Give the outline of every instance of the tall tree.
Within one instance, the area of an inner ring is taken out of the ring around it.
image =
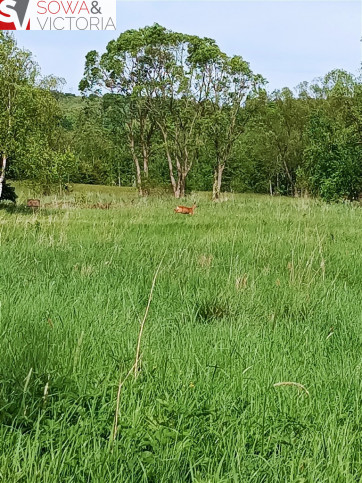
[[[38,73],[37,68],[29,52],[18,48],[12,35],[0,31],[0,153],[1,157],[0,180],[0,200],[2,195],[9,157],[13,156],[17,149],[20,143],[25,143],[24,136],[23,124],[26,120],[27,113],[23,103],[27,101],[31,96],[31,91]]]
[[[150,111],[148,105],[148,97],[153,95],[150,89],[150,78],[152,74],[147,67],[149,60],[148,52],[150,39],[150,28],[137,30],[130,30],[121,34],[118,39],[109,42],[106,52],[101,56],[95,51],[88,52],[86,59],[84,76],[79,86],[83,94],[91,93],[101,95],[108,91],[113,94],[119,94],[126,98],[124,102],[117,103],[117,107],[121,112],[120,123],[125,125],[128,144],[135,167],[137,188],[141,196],[145,194],[147,181],[149,174],[149,165],[151,156],[152,136],[154,129],[154,124],[150,116]]]
[[[244,108],[247,98],[258,91],[266,81],[262,76],[253,74],[248,63],[239,56],[229,57],[220,52],[211,57],[203,63],[203,74],[206,79],[207,90],[206,99],[205,125],[215,158],[214,165],[213,200],[220,199],[222,179],[225,167],[232,157],[233,150],[238,139],[243,133],[248,117]]]
[[[1,156],[0,189],[0,198],[8,166],[13,177],[36,180],[47,192],[53,182],[58,183],[64,175],[64,170],[68,168],[72,157],[64,144],[60,127],[60,109],[54,93],[61,86],[62,81],[52,76],[41,78],[38,66],[34,61],[30,52],[20,49],[17,45],[12,35],[0,32],[0,150]]]
[[[156,127],[159,131],[162,139],[168,165],[170,180],[174,194],[178,198],[184,196],[187,176],[195,162],[197,147],[201,140],[202,135],[198,125],[202,112],[202,103],[207,95],[204,73],[200,63],[195,62],[196,57],[195,52],[199,52],[207,47],[215,48],[215,42],[210,39],[203,39],[170,31],[156,24],[151,27],[124,32],[116,41],[109,42],[105,53],[101,56],[95,51],[90,52],[86,58],[85,75],[79,86],[83,93],[94,93],[101,95],[107,90],[125,96],[123,121],[127,125],[128,142],[135,166],[137,183],[141,195],[144,191],[144,181],[148,176],[153,136]]]

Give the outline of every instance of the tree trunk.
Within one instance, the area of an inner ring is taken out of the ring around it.
[[[148,150],[144,145],[142,149],[143,151],[143,196],[149,195],[148,176],[149,178],[149,154]]]
[[[287,176],[290,182],[291,186],[291,194],[294,196],[296,196],[296,192],[294,183],[291,175],[285,160],[283,157],[283,162]]]
[[[7,159],[5,154],[3,154],[2,159],[2,164],[0,174],[0,200],[2,196],[3,187],[3,184],[5,179],[6,165]]]
[[[176,195],[175,193],[175,197],[178,198],[184,198],[185,196],[185,191],[186,177],[184,173],[182,172],[179,173],[178,184],[178,190]]]
[[[222,177],[225,166],[225,164],[218,164],[217,168],[215,168],[214,175],[213,191],[212,200],[217,202],[220,198],[221,193],[221,189]]]
[[[140,164],[137,156],[135,150],[134,138],[132,132],[130,132],[129,141],[130,139],[130,146],[132,155],[136,170],[136,183],[138,191],[140,196],[143,196],[143,191],[142,180]]]
[[[135,161],[136,171],[136,182],[138,190],[140,196],[143,196],[144,193],[143,192],[142,179],[140,167],[138,161],[137,157]]]
[[[179,198],[180,196],[179,181],[176,183],[175,177],[174,177],[172,160],[171,155],[168,144],[168,139],[166,130],[164,129],[160,123],[158,123],[159,126],[163,136],[164,140],[165,147],[168,164],[171,184],[174,194],[175,198]]]
[[[176,181],[173,172],[173,168],[172,161],[170,153],[168,149],[166,149],[168,162],[169,170],[171,185],[173,189],[174,195],[177,199],[178,198],[180,197],[179,192],[179,182],[176,183]]]
[[[147,179],[148,179],[149,171],[149,157],[147,147],[143,145],[143,153],[144,171],[144,178]]]

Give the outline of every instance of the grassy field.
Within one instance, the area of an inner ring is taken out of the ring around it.
[[[362,482],[362,295],[362,208],[352,205],[327,205],[312,200],[240,195],[213,205],[205,194],[195,194],[187,203],[199,202],[194,217],[174,214],[175,201],[169,198],[138,199],[132,190],[78,187],[64,203],[53,197],[42,200],[46,207],[35,213],[22,208],[0,210],[1,261],[0,354],[0,482],[202,482]],[[113,443],[111,438],[119,383],[134,364],[137,340],[155,272],[161,264],[141,342],[141,368],[136,379],[132,375],[125,380],[120,397],[118,434]],[[98,203],[112,203],[109,210],[96,209]],[[21,192],[20,203],[31,193]],[[300,385],[275,385],[292,381]]]

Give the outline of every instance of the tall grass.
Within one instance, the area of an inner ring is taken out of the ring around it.
[[[86,198],[113,203],[109,210],[89,209],[87,200],[78,201],[68,208],[52,208],[52,199],[42,200],[51,204],[37,213],[23,209],[0,210],[1,271],[0,276],[0,480],[8,482],[113,482],[242,482],[247,481],[350,482],[361,481],[362,317],[362,244],[361,237],[362,209],[352,205],[326,205],[314,201],[237,195],[225,203],[213,204],[203,195],[194,196],[199,203],[194,216],[174,215],[175,201],[168,199],[137,200],[132,192],[92,193],[84,191]],[[134,362],[140,326],[148,301],[151,283],[163,256],[141,342],[140,372],[125,381],[119,402],[117,438],[112,444],[112,431],[120,377],[125,377]]]

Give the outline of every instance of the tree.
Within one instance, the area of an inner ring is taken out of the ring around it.
[[[78,159],[78,174],[74,176],[76,181],[94,184],[108,184],[113,181],[113,175],[112,156],[113,144],[109,130],[105,125],[105,118],[103,108],[103,100],[96,97],[90,97],[82,100],[81,106],[75,123],[72,141],[71,142],[72,149],[77,153]]]
[[[277,176],[276,180],[271,178],[271,186],[274,186],[279,193],[288,195],[297,196],[298,192],[297,174],[303,164],[304,134],[310,110],[309,103],[305,100],[295,98],[291,90],[287,88],[283,88],[282,90],[273,92],[267,107],[267,113],[265,121],[265,125],[266,129],[269,134],[268,145],[273,158],[274,172]]]
[[[3,189],[7,168],[8,159],[13,156],[20,144],[25,142],[22,124],[25,121],[24,116],[24,109],[22,103],[31,96],[31,89],[35,81],[37,74],[37,67],[32,58],[30,53],[24,50],[18,48],[12,35],[5,32],[0,32],[0,152],[1,158],[0,181],[0,199],[3,199]]]
[[[150,27],[145,29],[125,31],[117,40],[109,42],[106,52],[101,56],[95,51],[88,52],[86,59],[84,77],[80,83],[79,88],[83,94],[90,93],[101,95],[106,91],[124,96],[125,101],[117,104],[118,109],[121,110],[120,123],[125,124],[128,144],[135,167],[137,187],[140,195],[145,194],[145,185],[148,178],[152,144],[151,140],[154,129],[154,124],[151,118],[148,103],[148,96],[153,95],[149,88],[151,73],[147,70],[148,56],[148,45],[150,38]]]
[[[198,59],[201,52],[204,56],[216,51],[220,53],[213,40],[172,32],[156,24],[136,31],[132,30],[125,32],[115,41],[110,42],[105,53],[101,56],[95,51],[90,52],[86,58],[85,75],[79,86],[83,93],[95,93],[101,96],[107,88],[112,93],[122,95],[126,100],[120,104],[124,110],[121,118],[127,127],[128,143],[135,167],[137,184],[140,194],[144,193],[144,183],[148,178],[153,139],[157,128],[162,139],[167,161],[170,180],[175,197],[179,198],[185,195],[186,178],[195,162],[198,147],[201,142],[202,134],[199,125],[202,113],[202,103],[208,95],[202,64]]]
[[[203,74],[206,78],[207,90],[205,107],[206,131],[211,144],[214,155],[214,177],[212,198],[217,201],[220,197],[223,173],[226,166],[231,159],[234,147],[238,139],[242,134],[248,118],[247,112],[244,108],[248,97],[258,91],[265,81],[262,76],[253,74],[248,63],[239,56],[229,57],[219,51],[205,59],[202,55],[199,61],[203,68]]]
[[[307,180],[313,193],[320,196],[327,201],[336,201],[343,198],[356,199],[362,191],[362,90],[360,81],[344,71],[334,70],[318,82],[318,92],[322,93],[322,101],[318,103],[311,116],[306,131],[306,141],[304,153],[305,163],[303,174]]]
[[[160,131],[167,160],[170,180],[175,198],[185,197],[186,180],[197,159],[199,148],[203,141],[203,136],[201,120],[208,87],[201,62],[197,62],[198,55],[210,56],[211,52],[220,52],[214,41],[210,39],[180,34],[171,32],[159,26],[155,26],[158,31],[158,40],[154,43],[149,64],[154,72],[151,83],[152,96],[149,100],[150,109],[154,120]]]
[[[0,150],[2,161],[2,166],[0,176],[0,198],[8,166],[13,177],[34,180],[43,185],[45,191],[49,190],[50,184],[57,182],[61,179],[60,163],[64,167],[69,154],[63,142],[62,132],[59,128],[61,115],[58,103],[53,91],[59,88],[63,81],[52,76],[41,78],[38,67],[34,61],[30,52],[18,48],[12,35],[0,32]]]

